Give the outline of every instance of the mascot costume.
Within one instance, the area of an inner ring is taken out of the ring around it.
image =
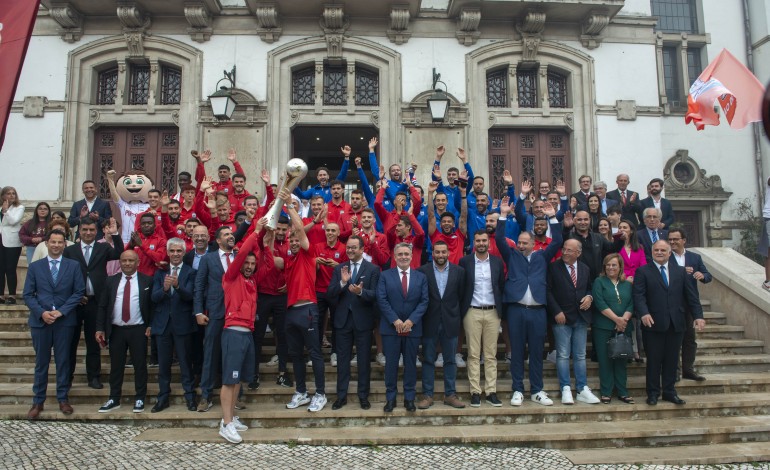
[[[116,171],[112,170],[108,170],[107,175],[111,197],[118,207],[121,218],[121,234],[124,244],[128,244],[131,238],[131,234],[134,229],[136,217],[140,214],[144,212],[149,208],[148,199],[148,193],[153,187],[152,181],[146,175],[140,174],[127,174],[115,180]]]

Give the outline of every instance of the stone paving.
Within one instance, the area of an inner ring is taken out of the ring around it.
[[[0,469],[52,469],[71,468],[81,470],[139,469],[219,468],[252,469],[293,468],[340,469],[360,468],[364,469],[496,469],[583,469],[587,470],[648,469],[770,469],[770,463],[674,467],[670,466],[608,465],[575,466],[558,451],[538,448],[498,448],[479,446],[407,446],[331,447],[249,444],[234,446],[229,444],[177,443],[139,441],[132,440],[148,428],[132,426],[51,422],[0,421]]]

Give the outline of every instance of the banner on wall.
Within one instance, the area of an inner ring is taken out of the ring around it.
[[[25,56],[38,11],[40,0],[25,0],[21,1],[0,1],[0,150],[4,141],[8,119]]]

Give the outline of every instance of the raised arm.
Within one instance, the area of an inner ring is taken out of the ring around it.
[[[292,228],[299,239],[301,248],[306,251],[310,248],[310,244],[304,229],[304,226],[300,217],[292,203],[284,207],[290,218]],[[278,197],[282,200],[289,200],[290,196],[286,189],[282,189],[279,193]]]
[[[431,238],[436,231],[436,219],[433,199],[437,188],[439,183],[433,179],[428,185],[428,191],[427,206],[428,214],[428,236]]]

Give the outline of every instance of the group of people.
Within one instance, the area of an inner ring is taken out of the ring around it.
[[[44,223],[48,211],[36,209],[36,222],[27,231],[45,246],[45,255],[29,267],[24,294],[37,359],[31,420],[43,410],[51,349],[56,359],[57,398],[62,413],[73,413],[68,399],[81,329],[85,329],[87,385],[101,389],[99,350],[110,347],[109,398],[98,412],[109,412],[119,407],[126,363],[135,369],[134,413],[145,411],[148,363],[158,366],[159,392],[151,412],[160,412],[169,406],[172,363],[178,362],[187,409],[205,413],[213,408],[214,389],[220,388],[222,438],[237,444],[246,428],[235,413],[244,407],[242,386],[258,390],[263,345],[270,318],[276,341],[277,384],[296,389],[286,408],[302,407],[316,413],[327,405],[323,345],[330,339],[330,363],[338,368],[334,411],[346,406],[352,365],[356,365],[358,405],[369,410],[371,359],[385,366],[386,414],[397,408],[398,370],[403,365],[403,405],[409,412],[433,406],[435,367],[443,367],[443,404],[457,408],[466,407],[457,392],[470,392],[470,406],[503,406],[497,391],[498,345],[502,337],[512,376],[511,406],[523,404],[525,361],[528,365],[530,400],[541,405],[554,404],[542,385],[546,342],[554,352],[562,404],[610,402],[615,394],[623,402],[634,403],[626,384],[626,359],[611,359],[607,349],[608,339],[642,330],[637,352],[646,351],[647,403],[654,406],[659,398],[683,405],[675,389],[681,352],[681,377],[704,381],[694,370],[695,330],[705,326],[696,281],[707,282],[712,278],[698,255],[686,250],[686,233],[675,226],[670,202],[661,196],[663,180],[651,180],[646,198],[628,189],[629,176],[619,174],[615,191],[585,175],[579,177],[580,191],[570,195],[562,182],[523,182],[517,194],[511,173],[504,171],[505,196],[495,201],[485,191],[484,177],[475,176],[464,149],[456,149],[462,167],[441,168],[446,148],[438,146],[430,181],[421,187],[414,176],[415,163],[404,172],[399,164],[378,166],[375,137],[369,143],[369,174],[361,157],[352,159],[362,185],[345,198],[344,180],[351,163],[351,147],[342,147],[343,161],[339,177],[331,182],[328,168],[317,169],[318,184],[303,190],[276,189],[263,169],[264,197],[245,191],[246,176],[233,150],[228,156],[236,172],[221,164],[216,179],[205,175],[210,152],[192,152],[197,164],[194,184],[190,173],[179,174],[180,193],[173,195],[151,190],[146,211],[137,213],[98,198],[93,181],[83,182],[84,199],[74,204],[69,220],[58,226]],[[600,397],[588,387],[586,355],[589,326],[599,367]],[[19,199],[3,190],[3,235]],[[456,390],[457,368],[467,366],[470,390]],[[267,214],[275,201],[283,207],[276,226],[269,228]],[[305,367],[312,366],[314,390],[309,392]],[[421,395],[417,394],[417,369],[421,363]],[[76,229],[76,243],[69,242],[69,229]]]

